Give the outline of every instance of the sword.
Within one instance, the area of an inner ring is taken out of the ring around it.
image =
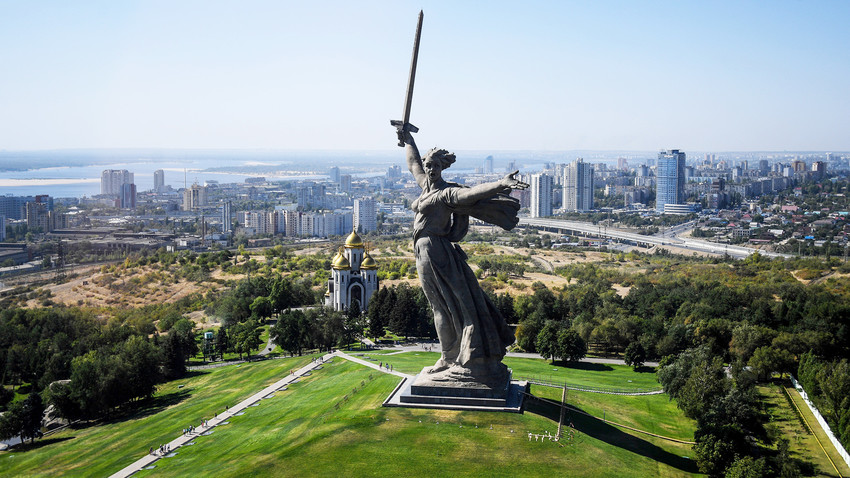
[[[391,125],[396,127],[399,141],[398,146],[404,147],[404,138],[405,132],[418,132],[418,128],[409,122],[413,93],[420,41],[421,30],[424,13],[420,10],[416,31],[409,77],[405,103],[403,111],[403,120],[391,120]]]

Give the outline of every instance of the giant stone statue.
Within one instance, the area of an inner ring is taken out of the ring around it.
[[[445,181],[441,173],[455,162],[455,155],[443,149],[432,148],[422,157],[411,134],[419,130],[409,122],[423,16],[420,11],[402,120],[390,122],[397,129],[398,145],[405,147],[408,168],[422,189],[421,195],[411,206],[415,214],[413,239],[417,270],[424,292],[433,310],[435,326],[440,343],[441,357],[434,366],[424,368],[411,385],[409,393],[400,400],[412,403],[452,403],[449,399],[432,397],[457,397],[506,400],[510,386],[510,372],[502,362],[507,347],[514,342],[513,334],[494,305],[480,287],[476,278],[467,263],[467,256],[457,243],[463,239],[468,230],[470,216],[509,230],[518,223],[519,201],[508,194],[513,189],[525,189],[529,185],[516,179],[517,170],[496,182],[469,187]],[[461,400],[453,403],[467,403]]]

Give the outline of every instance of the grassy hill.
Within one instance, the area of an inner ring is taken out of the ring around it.
[[[566,419],[575,426],[562,442],[528,440],[528,433],[556,433],[559,408],[540,402],[530,403],[526,414],[442,411],[380,407],[399,379],[338,358],[318,371],[215,429],[210,436],[197,437],[194,445],[181,448],[174,457],[159,460],[153,470],[144,470],[136,476],[299,476],[438,476],[450,473],[456,476],[686,476],[696,471],[695,463],[684,457],[691,453],[689,446],[622,430],[601,421],[572,412]],[[224,367],[164,385],[149,408],[128,419],[62,432],[35,444],[35,448],[0,454],[2,476],[109,475],[180,433],[182,428],[220,411],[310,359],[306,357]],[[690,439],[694,426],[663,396],[625,397],[570,393],[568,402],[596,416],[604,408],[610,419],[682,439]],[[637,386],[654,376],[613,367],[609,370],[558,370],[565,376],[597,375],[602,383],[632,375]],[[407,354],[373,357],[396,364],[396,369],[418,369],[434,360],[432,354]],[[551,367],[541,360],[511,359],[516,365],[539,371]],[[538,396],[560,399],[560,390],[542,387],[531,389]]]

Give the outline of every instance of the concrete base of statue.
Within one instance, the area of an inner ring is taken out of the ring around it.
[[[528,392],[528,382],[512,381],[510,370],[504,367],[504,373],[481,376],[472,375],[469,370],[454,367],[438,373],[428,373],[428,367],[413,378],[403,380],[387,399],[382,406],[460,410],[522,412],[523,396],[522,392]]]

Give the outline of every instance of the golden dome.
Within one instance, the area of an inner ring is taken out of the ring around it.
[[[350,248],[362,248],[364,245],[362,238],[361,238],[354,229],[351,233],[347,238],[345,242],[345,247]]]
[[[350,263],[345,257],[342,252],[342,247],[341,247],[337,254],[334,258],[332,262],[333,269],[340,270],[345,270],[350,269]]]
[[[376,261],[367,253],[364,254],[364,258],[361,264],[361,269],[372,270],[376,270],[378,267]]]

